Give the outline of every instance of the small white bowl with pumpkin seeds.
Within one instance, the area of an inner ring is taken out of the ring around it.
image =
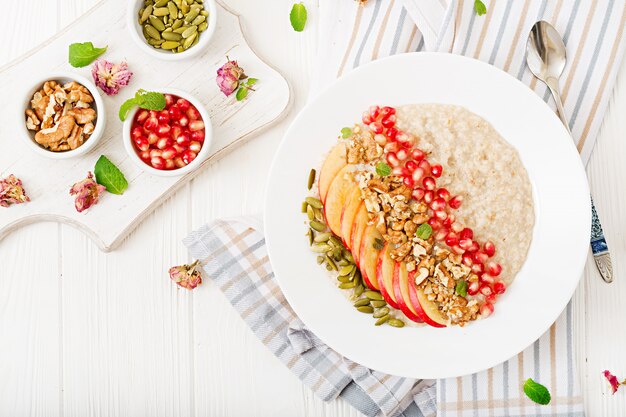
[[[216,29],[217,11],[215,0],[131,0],[127,12],[127,26],[133,39],[142,50],[156,58],[166,60],[182,60],[198,54],[208,45]]]

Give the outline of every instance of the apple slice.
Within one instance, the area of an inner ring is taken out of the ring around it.
[[[377,261],[376,273],[380,292],[383,297],[392,308],[401,309],[396,301],[393,289],[393,275],[395,262],[390,257],[388,253],[389,247],[387,243],[380,252]]]
[[[433,327],[441,328],[443,327],[447,327],[447,320],[439,310],[436,303],[428,300],[422,289],[416,286],[412,280],[409,284],[409,298],[410,302],[414,308],[417,315],[425,323]]]
[[[359,254],[361,273],[364,281],[368,287],[375,290],[379,290],[379,285],[376,272],[379,250],[374,248],[374,243],[376,239],[382,239],[382,237],[374,225],[368,225],[365,231],[362,239]]]
[[[423,321],[417,314],[413,306],[411,305],[409,295],[409,287],[410,283],[409,280],[414,280],[415,275],[415,271],[408,272],[406,266],[406,262],[396,262],[394,267],[393,284],[394,293],[399,306],[401,310],[408,319],[421,324]]]
[[[328,225],[333,233],[341,238],[341,219],[346,198],[353,193],[355,189],[359,189],[357,184],[349,173],[351,168],[347,165],[338,172],[329,189],[324,206],[324,214]]]
[[[346,198],[341,218],[341,237],[345,246],[350,247],[354,221],[360,208],[364,204],[361,197],[361,191],[357,186],[352,193]]]
[[[350,249],[357,266],[360,266],[359,257],[360,253],[359,252],[361,245],[361,241],[365,230],[367,226],[368,216],[367,210],[363,204],[361,206],[354,221],[351,238],[351,244]]]
[[[318,187],[321,201],[325,202],[331,184],[341,169],[345,167],[347,163],[346,158],[346,145],[343,143],[339,143],[330,151],[321,168],[319,175]]]

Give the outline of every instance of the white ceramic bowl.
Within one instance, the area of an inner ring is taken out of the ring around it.
[[[67,159],[76,157],[87,153],[96,146],[104,131],[106,123],[106,110],[101,96],[96,86],[86,78],[71,72],[60,71],[44,75],[45,77],[38,78],[29,87],[25,92],[22,108],[18,109],[19,113],[17,116],[23,131],[23,141],[29,149],[42,156],[53,159]],[[94,131],[86,142],[75,150],[60,152],[53,152],[41,146],[34,140],[35,132],[27,129],[24,111],[31,107],[30,102],[35,92],[41,89],[44,83],[50,80],[54,80],[62,84],[72,81],[76,81],[86,87],[90,92],[94,99],[93,107],[96,111],[97,117]]]
[[[215,32],[217,19],[217,9],[215,0],[204,0],[205,9],[209,12],[207,29],[200,34],[198,43],[182,53],[174,53],[155,48],[148,44],[143,34],[142,27],[139,23],[138,18],[139,11],[144,3],[144,0],[132,0],[128,2],[127,14],[127,27],[130,33],[131,37],[139,47],[141,49],[148,54],[158,59],[173,61],[183,60],[196,55],[206,48]]]
[[[171,94],[187,100],[197,109],[205,125],[205,139],[202,147],[196,158],[189,164],[184,167],[172,170],[158,170],[149,165],[140,158],[136,150],[131,137],[131,129],[134,118],[139,108],[135,108],[130,112],[123,125],[123,138],[124,146],[131,160],[142,170],[155,175],[169,177],[184,175],[196,169],[209,155],[212,139],[212,124],[208,112],[204,106],[200,101],[190,94],[180,90],[169,88],[159,88],[148,91],[158,91],[164,94]]]

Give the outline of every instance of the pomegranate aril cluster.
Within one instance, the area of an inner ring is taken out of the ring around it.
[[[205,138],[205,125],[199,112],[188,100],[169,94],[166,97],[166,107],[160,111],[155,111],[140,109],[135,116],[131,129],[131,135],[134,147],[141,159],[147,164],[158,170],[172,170],[184,167],[195,159],[203,146]]]
[[[437,187],[437,179],[443,175],[443,165],[436,163],[432,164],[428,161],[426,153],[415,146],[415,137],[396,128],[396,110],[391,107],[372,106],[362,116],[362,121],[375,135],[375,141],[384,149],[386,162],[392,169],[392,174],[402,178],[403,184],[412,190],[412,199],[424,203],[430,207],[428,224],[433,228],[435,239],[450,247],[453,252],[462,256],[463,262],[479,277],[479,281],[469,283],[467,293],[472,296],[482,294],[485,300],[481,308],[481,315],[485,317],[493,312],[493,305],[497,296],[505,292],[506,284],[496,278],[502,273],[502,266],[488,259],[496,254],[496,248],[492,241],[482,242],[475,241],[472,229],[463,226],[456,222],[456,217],[452,211],[460,208],[463,202],[462,195],[452,196],[448,189]]]

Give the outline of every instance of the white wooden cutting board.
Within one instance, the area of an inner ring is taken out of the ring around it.
[[[184,61],[172,62],[155,59],[142,52],[131,39],[125,24],[127,5],[125,0],[103,0],[74,23],[46,43],[0,70],[1,99],[0,114],[0,178],[13,173],[22,180],[31,202],[0,209],[0,239],[21,226],[38,221],[56,221],[74,226],[92,238],[103,251],[114,250],[143,218],[201,170],[286,114],[291,102],[289,84],[279,73],[261,60],[248,45],[242,33],[239,18],[218,2],[217,28],[210,44],[202,54]],[[114,97],[103,96],[107,113],[106,130],[97,147],[86,155],[70,160],[52,160],[36,155],[22,143],[23,106],[29,86],[35,78],[59,70],[71,70],[91,79],[90,67],[74,69],[68,63],[68,45],[72,43],[90,41],[96,46],[109,45],[103,58],[115,62],[126,60],[134,74],[131,84]],[[214,135],[209,159],[196,171],[181,177],[167,178],[150,175],[137,168],[127,156],[122,141],[122,124],[117,115],[120,104],[139,88],[154,89],[166,86],[188,91],[202,101],[210,114]],[[106,193],[99,203],[84,213],[77,213],[68,189],[92,170],[100,155],[105,155],[122,170],[129,182],[129,189],[121,196]],[[215,84],[216,71],[226,60],[226,55],[238,61],[248,75],[259,79],[256,89],[244,102],[237,102],[233,96],[226,98]]]

